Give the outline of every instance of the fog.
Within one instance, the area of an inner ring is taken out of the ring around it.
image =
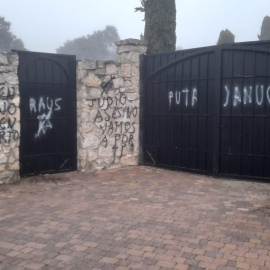
[[[96,30],[100,30],[104,29],[106,25],[114,25],[118,30],[121,39],[132,38],[138,38],[144,30],[143,13],[138,12],[134,13],[134,8],[140,6],[140,0],[102,0],[98,1],[86,0],[0,0],[1,11],[0,16],[4,16],[6,20],[12,23],[12,32],[18,37],[22,39],[27,49],[32,51],[49,52],[53,52],[67,40],[89,34]],[[261,24],[264,16],[270,15],[269,0],[204,0],[176,0],[177,8],[177,47],[180,46],[185,49],[213,45],[217,42],[220,31],[227,28],[236,36],[235,42],[258,40],[257,36],[260,32]]]

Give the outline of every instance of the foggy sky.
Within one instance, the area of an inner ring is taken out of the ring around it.
[[[144,32],[143,13],[138,12],[134,13],[134,8],[140,6],[140,0],[27,0],[0,0],[0,15],[12,23],[12,32],[18,37],[22,39],[27,49],[32,51],[47,52],[53,52],[67,40],[89,34],[96,30],[103,30],[106,25],[114,25],[118,30],[121,39],[132,38],[139,38],[140,34]],[[270,9],[269,0],[176,0],[177,10],[177,46],[181,46],[185,49],[212,45],[216,45],[220,31],[228,28],[236,37],[236,42],[249,41],[258,40],[257,36],[260,32],[261,24],[264,16],[270,15]]]

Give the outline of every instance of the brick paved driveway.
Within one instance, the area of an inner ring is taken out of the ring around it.
[[[270,269],[270,185],[257,183],[223,180],[185,173],[142,167],[134,167],[124,169],[107,171],[90,174],[73,173],[41,177],[38,182],[35,177],[18,185],[0,185],[0,269],[99,269],[106,270],[147,269],[156,270],[161,269]]]

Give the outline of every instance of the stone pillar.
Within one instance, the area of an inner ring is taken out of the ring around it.
[[[135,66],[139,69],[140,63],[140,62],[139,58],[141,54],[146,54],[147,48],[147,43],[144,41],[139,40],[135,39],[125,39],[127,40],[123,40],[116,42],[117,50],[117,61],[123,64],[131,64]]]
[[[121,159],[121,166],[135,165],[139,165],[139,151],[140,147],[139,134],[140,126],[139,128],[140,100],[140,54],[146,54],[147,50],[147,42],[135,39],[128,39],[117,42],[116,41],[117,51],[117,59],[121,64],[121,69],[122,75],[127,81],[125,82],[131,85],[127,89],[127,93],[129,93],[130,100],[134,100],[138,109],[138,114],[136,120],[136,131],[134,134],[134,140],[136,143],[136,150],[133,155],[127,155]],[[127,75],[130,74],[130,81]]]
[[[20,141],[19,137],[20,131],[20,111],[19,107],[20,99],[18,85],[19,83],[17,74],[17,70],[19,61],[17,53],[8,53],[0,52],[0,183],[5,183],[10,181],[19,179],[19,145]]]
[[[139,78],[140,54],[145,53],[147,48],[145,44],[138,40],[131,39],[117,42],[118,61],[92,61],[90,60],[78,61],[77,66],[77,97],[78,119],[78,169],[83,172],[138,164],[139,150]]]

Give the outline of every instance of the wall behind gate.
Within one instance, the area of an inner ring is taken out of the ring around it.
[[[0,184],[6,182],[10,180],[17,180],[19,177],[19,147],[20,139],[19,141],[20,127],[20,113],[19,106],[20,100],[18,86],[17,67],[18,69],[18,55],[15,53],[8,53],[0,52]]]
[[[146,44],[138,40],[131,39],[117,42],[118,51],[117,49],[118,57],[117,62],[107,61],[108,62],[86,60],[77,62],[77,102],[78,124],[77,139],[78,137],[78,169],[83,172],[108,168],[115,168],[123,166],[138,164],[139,150],[139,54],[145,54],[147,49]]]

